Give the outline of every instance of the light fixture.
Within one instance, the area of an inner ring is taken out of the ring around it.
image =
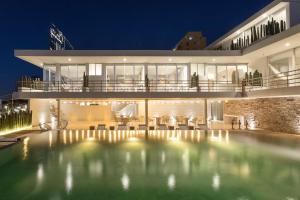
[[[171,62],[172,60],[172,58],[169,58],[168,61]]]
[[[70,58],[68,58],[68,61],[71,62],[73,60]]]
[[[285,46],[288,47],[292,44],[289,43],[285,43]]]
[[[216,62],[216,59],[214,58],[211,60],[214,62]]]
[[[43,66],[43,63],[40,63],[41,66]]]
[[[265,14],[262,15],[263,18],[266,18],[267,16],[266,12]]]
[[[242,32],[239,30],[235,33],[238,35]]]
[[[192,40],[194,38],[191,36],[189,36],[189,40]]]
[[[123,62],[126,62],[127,60],[127,58],[123,58]]]

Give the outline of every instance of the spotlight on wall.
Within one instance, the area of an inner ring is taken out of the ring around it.
[[[172,58],[169,58],[168,61],[171,62],[172,62]]]
[[[291,44],[287,42],[286,44],[285,42],[285,46],[288,47],[291,45]]]
[[[73,60],[70,58],[68,58],[68,61],[71,62]]]
[[[127,58],[123,58],[123,62],[126,62],[127,60]]]

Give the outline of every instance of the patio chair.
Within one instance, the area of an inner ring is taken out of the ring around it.
[[[160,124],[157,126],[157,130],[168,130],[167,125],[165,124]]]
[[[180,124],[178,125],[179,129],[180,130],[189,130],[189,127],[185,124]]]
[[[198,124],[197,128],[195,129],[202,130],[207,130],[207,124]]]
[[[139,124],[138,127],[139,130],[146,130],[147,128],[145,124]]]
[[[118,125],[118,130],[127,130],[127,126],[125,125]]]
[[[106,125],[104,124],[98,124],[97,129],[98,130],[106,130]]]

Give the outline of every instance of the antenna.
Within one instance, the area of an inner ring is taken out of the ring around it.
[[[51,25],[49,29],[49,49],[52,50],[74,50],[74,48],[73,46],[60,30],[58,29],[56,25],[52,24]]]

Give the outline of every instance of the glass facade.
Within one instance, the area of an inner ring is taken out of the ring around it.
[[[180,86],[181,83],[186,85],[193,75],[194,74],[199,75],[199,81],[210,82],[238,83],[245,78],[245,73],[248,72],[248,68],[247,64],[205,64],[201,63],[183,64],[129,64],[99,64],[90,63],[92,64],[81,65],[83,64],[77,65],[76,64],[70,65],[61,65],[57,77],[63,83],[83,81],[84,73],[91,77],[89,80],[105,80],[107,84],[126,84],[139,83],[143,84],[145,79],[145,75],[147,75],[150,83],[155,83],[158,87],[163,86],[167,88],[171,88],[176,84]],[[55,81],[57,67],[54,65],[44,66],[44,81]],[[92,77],[102,77],[99,79],[93,79]]]
[[[237,83],[242,81],[245,77],[245,73],[248,72],[248,65],[246,64],[191,64],[191,76],[195,73],[199,75],[199,80],[201,81],[206,80],[231,83]]]
[[[86,66],[84,65],[62,65],[61,68],[61,82],[63,83],[67,83],[73,81],[83,81],[83,80],[84,73],[86,73]]]

